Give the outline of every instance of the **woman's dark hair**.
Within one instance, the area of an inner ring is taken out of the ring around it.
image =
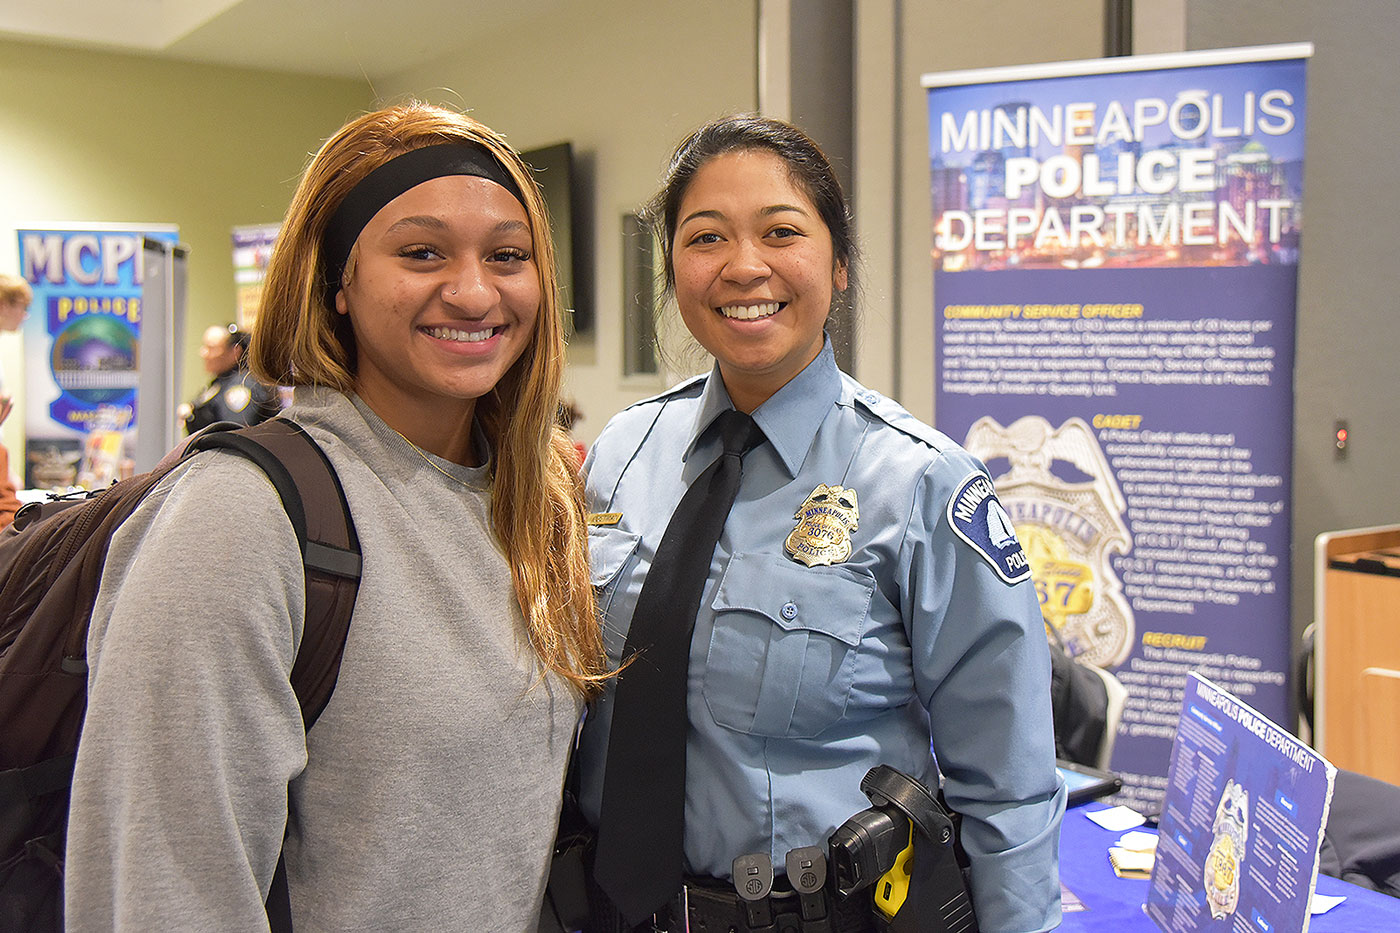
[[[698,171],[710,159],[732,152],[759,150],[771,151],[785,162],[793,182],[807,194],[830,232],[835,262],[850,268],[855,257],[855,247],[850,227],[850,219],[841,185],[826,156],[815,142],[798,128],[784,121],[751,114],[737,114],[717,119],[699,128],[680,143],[672,156],[663,186],[648,204],[646,215],[662,243],[665,288],[669,291],[674,288],[673,244],[681,201]]]

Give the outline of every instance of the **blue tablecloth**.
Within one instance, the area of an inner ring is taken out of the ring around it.
[[[1109,863],[1107,850],[1123,833],[1105,830],[1085,816],[1086,811],[1102,810],[1107,804],[1095,802],[1073,808],[1066,813],[1062,826],[1060,871],[1062,884],[1086,906],[1085,911],[1065,913],[1061,931],[1112,931],[1116,933],[1157,933],[1158,929],[1141,908],[1148,894],[1149,881],[1118,878]],[[1400,900],[1319,874],[1316,887],[1317,892],[1333,896],[1342,895],[1348,899],[1327,913],[1312,917],[1308,933],[1359,933],[1373,931],[1400,931]]]

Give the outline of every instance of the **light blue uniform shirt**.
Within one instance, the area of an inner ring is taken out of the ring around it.
[[[953,532],[948,500],[985,467],[955,443],[838,370],[828,343],[816,360],[752,414],[768,439],[745,455],[742,485],[715,552],[694,629],[689,665],[685,853],[688,872],[728,879],[735,856],[768,852],[779,872],[791,848],[824,844],[834,828],[871,804],[858,787],[869,768],[887,763],[935,788],[941,768],[948,804],[964,816],[962,840],[971,858],[974,902],[983,931],[1038,931],[1059,924],[1058,840],[1065,795],[1054,766],[1049,655],[1035,592],[1028,578],[1009,586],[993,569],[991,559]],[[716,370],[621,412],[604,428],[586,462],[589,509],[621,517],[590,529],[592,567],[610,663],[620,663],[633,608],[668,521],[686,488],[721,452],[712,421],[732,405]],[[805,566],[784,550],[798,509],[820,483],[855,489],[859,516],[848,559],[830,566]],[[588,715],[580,751],[583,809],[592,822],[598,819],[612,707],[611,687]]]

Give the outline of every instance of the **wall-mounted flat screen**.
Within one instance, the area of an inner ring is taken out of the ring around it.
[[[568,141],[522,152],[521,156],[534,171],[534,176],[542,191],[550,213],[559,271],[562,307],[570,310],[568,327],[572,333],[590,333],[594,327],[591,235],[586,186],[580,176],[580,166]]]

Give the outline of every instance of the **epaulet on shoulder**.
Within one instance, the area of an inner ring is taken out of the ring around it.
[[[709,374],[699,374],[670,387],[661,393],[642,399],[627,406],[624,411],[659,401],[691,394],[698,394]]]
[[[943,451],[950,446],[949,438],[941,432],[919,420],[896,402],[874,391],[862,387],[856,390],[854,397],[856,405],[900,432],[928,445],[936,451]]]

